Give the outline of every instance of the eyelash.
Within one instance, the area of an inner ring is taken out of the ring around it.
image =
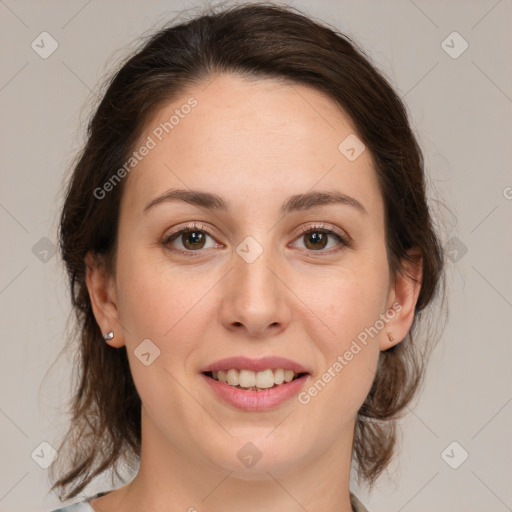
[[[294,241],[310,233],[318,232],[326,234],[339,240],[339,241],[343,248],[352,246],[350,239],[344,237],[335,230],[324,226],[327,224],[309,226],[302,228],[300,234],[294,240]],[[185,226],[179,230],[165,236],[162,241],[162,245],[168,247],[171,242],[177,239],[181,235],[185,233],[198,231],[206,234],[212,238],[214,237],[204,226],[193,223],[193,224]],[[194,257],[194,253],[200,253],[204,251],[204,249],[200,249],[195,251],[172,248],[171,251],[188,256]],[[344,249],[330,250],[319,251],[309,250],[308,252],[321,255],[325,254],[329,255],[340,251]]]

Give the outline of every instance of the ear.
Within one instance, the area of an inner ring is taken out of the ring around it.
[[[398,273],[391,287],[388,302],[388,310],[387,315],[390,319],[387,324],[384,330],[384,335],[380,337],[380,350],[386,350],[399,343],[405,338],[410,329],[414,319],[416,305],[421,287],[422,275],[422,257],[420,252],[416,250],[412,250],[408,252],[410,258],[402,261],[403,270]]]
[[[89,294],[94,315],[103,336],[113,330],[114,338],[105,342],[114,347],[119,348],[124,345],[123,331],[118,317],[117,302],[115,288],[115,279],[107,270],[104,264],[94,252],[89,251],[85,257],[86,271],[86,284]]]

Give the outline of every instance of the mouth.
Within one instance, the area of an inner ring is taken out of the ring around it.
[[[282,386],[308,375],[308,372],[295,372],[294,370],[279,368],[274,369],[270,368],[258,372],[247,369],[241,369],[227,368],[223,370],[209,371],[201,372],[208,378],[240,390],[247,391],[265,391]]]
[[[283,357],[269,355],[258,358],[251,358],[244,356],[237,356],[219,360],[203,368],[200,372],[202,378],[217,399],[233,407],[247,412],[266,411],[276,408],[288,402],[300,392],[312,375],[312,370],[294,361]]]
[[[222,370],[206,370],[200,374],[214,395],[224,403],[237,409],[247,412],[261,412],[274,409],[287,403],[299,394],[306,384],[310,376],[309,372],[296,372],[291,370],[269,368],[265,370],[256,371],[245,369],[230,368]]]

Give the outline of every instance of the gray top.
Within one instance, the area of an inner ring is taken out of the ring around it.
[[[81,502],[76,503],[60,508],[56,509],[50,512],[96,512],[89,503],[92,500],[103,495],[107,494],[112,491],[104,491],[106,492],[101,492],[93,496],[92,496]]]
[[[89,503],[92,500],[96,498],[106,494],[111,491],[107,491],[105,492],[101,492],[81,502],[69,505],[63,508],[56,509],[51,512],[95,512]],[[362,503],[354,494],[350,493],[350,498],[352,507],[354,512],[369,512],[368,510]]]

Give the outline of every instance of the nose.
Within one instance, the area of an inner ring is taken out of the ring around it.
[[[278,334],[287,328],[290,322],[291,314],[289,298],[291,294],[283,279],[283,273],[279,268],[278,262],[272,257],[271,250],[264,250],[254,261],[246,260],[237,253],[233,252],[233,267],[227,278],[224,287],[221,308],[221,321],[225,328],[231,331],[244,331],[248,337],[262,338]]]

